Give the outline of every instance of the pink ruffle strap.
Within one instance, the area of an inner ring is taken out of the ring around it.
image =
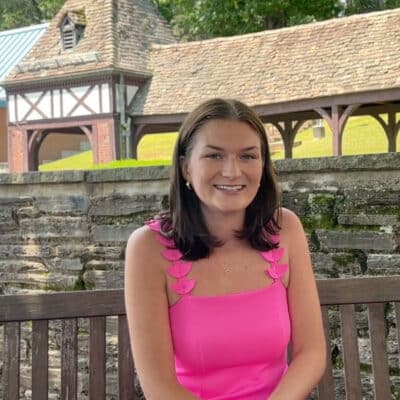
[[[280,235],[278,234],[270,234],[269,238],[270,238],[271,243],[276,244],[278,244],[280,240]]]
[[[280,247],[278,248],[270,250],[265,252],[260,252],[263,258],[270,263],[270,267],[264,272],[274,279],[280,279],[286,272],[288,268],[288,264],[280,264],[279,261],[283,256],[284,252],[284,248]]]
[[[158,220],[149,220],[151,221],[146,221],[145,224],[146,225],[153,231],[158,233],[160,230],[160,221]]]
[[[187,274],[191,271],[192,266],[192,262],[186,262],[181,260],[182,255],[179,250],[175,249],[169,249],[162,252],[162,254],[169,260],[174,262],[172,264],[167,270],[168,274],[178,280],[170,286],[177,293],[183,295],[189,293],[194,287],[196,283],[194,279],[186,279]]]
[[[153,231],[157,233],[156,238],[159,243],[168,248],[173,247],[173,240],[165,237],[160,234],[160,229],[161,229],[159,220],[151,220],[144,223]]]
[[[186,278],[192,267],[192,262],[187,262],[182,260],[183,256],[179,249],[175,248],[173,241],[170,239],[166,238],[160,234],[160,220],[154,220],[146,222],[146,224],[152,231],[156,232],[158,242],[166,247],[162,252],[163,257],[172,262],[172,265],[167,270],[168,274],[174,278],[176,278],[176,282],[172,283],[171,286],[172,290],[176,293],[182,295],[190,293],[197,282],[193,279],[188,279]]]
[[[192,262],[184,262],[180,260],[178,260],[173,263],[167,270],[170,276],[177,278],[182,278],[186,276],[190,271],[192,266]]]
[[[190,293],[194,287],[196,283],[194,279],[178,279],[176,282],[171,285],[171,288],[178,294],[182,295]]]
[[[167,260],[172,261],[176,261],[181,259],[182,257],[182,253],[177,249],[165,249],[162,253],[162,254]]]

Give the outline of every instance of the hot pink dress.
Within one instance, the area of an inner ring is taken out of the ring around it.
[[[159,234],[159,221],[150,221],[147,225],[157,233],[157,239],[165,248],[162,255],[172,263],[166,272],[176,279],[171,288],[181,296],[180,300],[169,308],[169,317],[175,357],[175,366],[177,378],[182,386],[203,400],[267,400],[287,370],[287,347],[291,332],[286,289],[280,280],[288,267],[287,264],[278,264],[284,253],[283,247],[259,253],[266,260],[266,273],[275,281],[264,288],[235,294],[215,296],[202,296],[190,295],[196,281],[186,278],[191,269],[192,262],[182,260],[182,255],[172,242]]]

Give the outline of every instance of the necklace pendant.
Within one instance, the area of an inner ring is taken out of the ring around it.
[[[232,270],[231,266],[230,266],[226,264],[224,264],[223,267],[224,272],[227,273],[231,272],[231,268]]]

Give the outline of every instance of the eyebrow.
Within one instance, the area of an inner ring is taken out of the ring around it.
[[[204,147],[219,151],[223,151],[224,149],[222,147],[211,145],[207,145]],[[248,147],[240,149],[242,151],[250,151],[259,149],[259,147],[257,146],[252,146]]]

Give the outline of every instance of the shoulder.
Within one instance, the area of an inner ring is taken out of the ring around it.
[[[162,255],[163,247],[157,239],[157,234],[149,226],[145,225],[132,232],[127,242],[125,253],[125,266],[126,272],[132,272],[138,269],[141,273],[153,271],[151,272],[163,272],[165,261]]]
[[[303,232],[303,228],[300,220],[298,216],[292,211],[286,208],[282,207],[281,210],[278,222],[281,228],[281,233],[283,234],[287,234],[294,233],[299,230]]]
[[[132,251],[145,250],[149,249],[157,243],[156,236],[154,232],[146,225],[145,225],[133,231],[129,237],[127,243],[127,251]]]
[[[279,224],[281,228],[280,233],[281,241],[282,245],[288,249],[289,254],[293,255],[293,252],[301,251],[305,251],[307,247],[307,241],[306,237],[300,218],[292,211],[286,208],[282,208],[280,213]]]

